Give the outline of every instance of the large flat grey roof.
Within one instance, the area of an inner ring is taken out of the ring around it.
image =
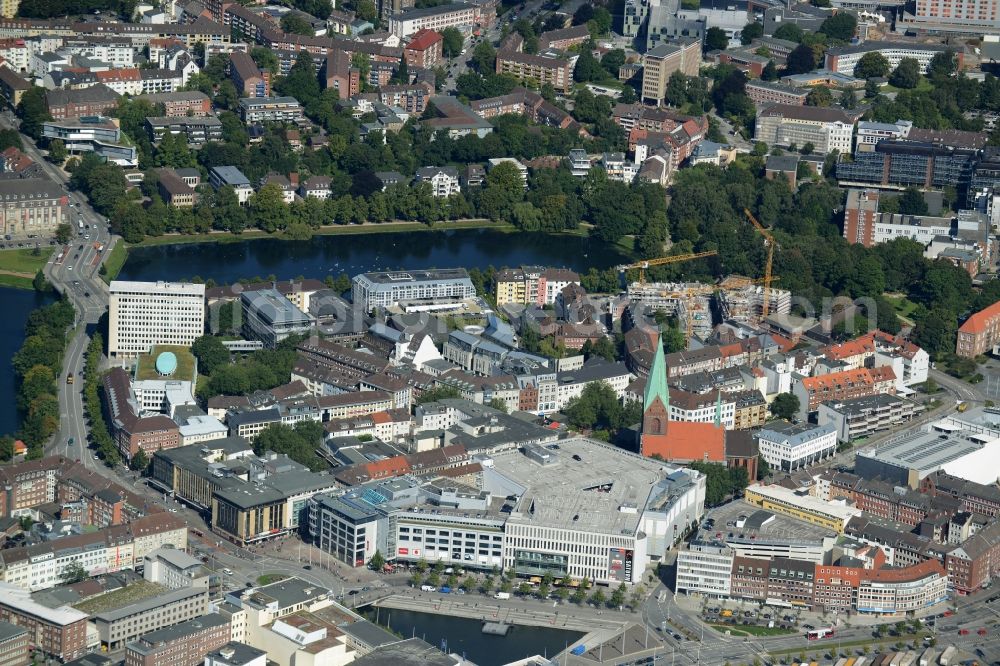
[[[872,450],[858,451],[857,457],[875,460],[905,469],[912,469],[923,472],[936,470],[947,463],[979,450],[983,447],[984,443],[963,437],[939,432],[928,432],[910,431]]]
[[[204,594],[207,600],[207,589],[201,588],[184,588],[173,590],[117,609],[94,613],[93,619],[109,622],[117,621],[136,614],[152,610],[169,604]]]

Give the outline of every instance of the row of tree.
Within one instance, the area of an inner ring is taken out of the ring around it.
[[[69,332],[75,321],[75,310],[68,300],[64,299],[35,310],[30,314],[25,327],[26,337],[21,347],[13,356],[12,363],[18,385],[17,406],[22,419],[18,435],[27,445],[29,458],[42,457],[45,442],[59,429],[60,417],[57,382],[62,370],[62,361],[69,337]]]
[[[100,333],[95,333],[89,343],[85,358],[85,382],[83,391],[84,407],[89,427],[90,444],[107,465],[114,467],[120,460],[120,452],[110,433],[109,427],[105,420],[102,399],[100,364],[103,348],[103,339]],[[139,463],[143,462],[145,454],[141,457],[137,456]]]

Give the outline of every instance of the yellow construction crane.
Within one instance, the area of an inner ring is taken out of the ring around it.
[[[623,272],[633,269],[639,269],[639,283],[645,284],[645,271],[647,267],[672,264],[717,255],[717,251],[705,251],[707,252],[694,253],[670,256],[654,259],[643,260],[632,264],[619,266],[618,268],[619,272]]]
[[[745,208],[744,213],[757,231],[764,237],[766,246],[768,250],[763,281],[764,288],[762,314],[762,319],[766,319],[769,314],[769,305],[772,279],[772,270],[774,249],[777,244],[774,238],[770,233],[754,216],[749,209]]]

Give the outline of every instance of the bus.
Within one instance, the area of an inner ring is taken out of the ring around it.
[[[809,640],[816,640],[828,638],[835,636],[833,627],[827,627],[825,628],[820,628],[808,631],[805,636]]]

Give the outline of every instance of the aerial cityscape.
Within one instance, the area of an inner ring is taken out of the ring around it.
[[[1000,665],[1000,472],[1000,3],[983,0],[0,0],[0,389],[0,666],[800,666]]]

